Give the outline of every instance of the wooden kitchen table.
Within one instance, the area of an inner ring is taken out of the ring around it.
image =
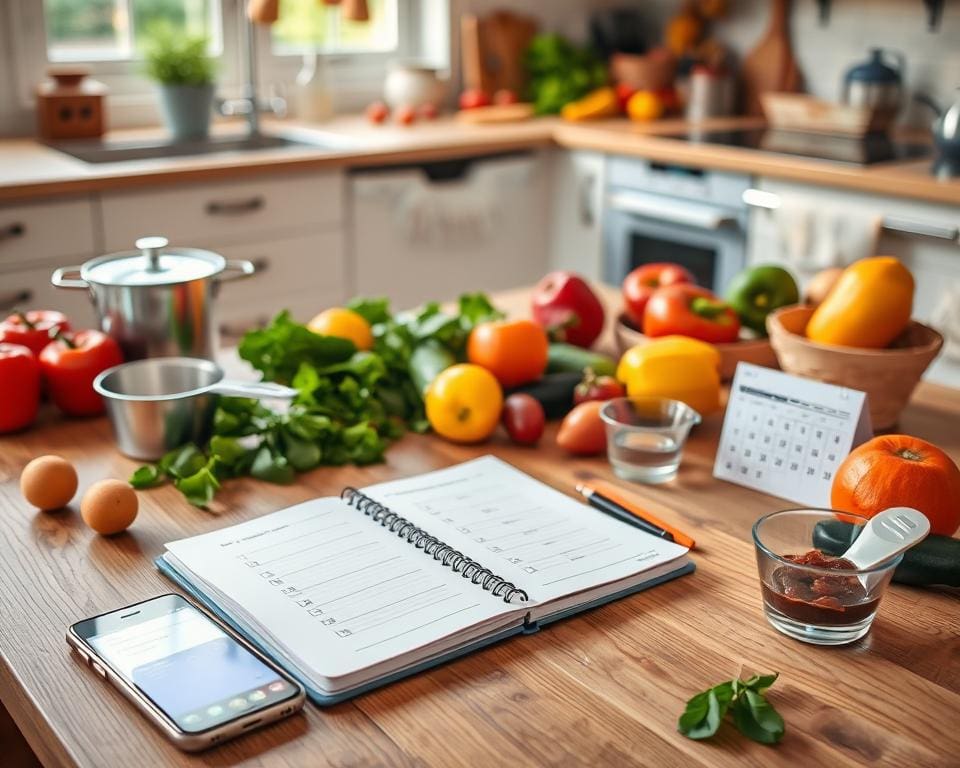
[[[0,442],[0,698],[45,765],[119,766],[530,765],[770,766],[856,765],[953,766],[960,764],[960,605],[956,593],[892,586],[869,636],[845,649],[808,646],[778,634],[764,620],[750,529],[756,517],[791,503],[712,479],[711,472],[722,419],[714,414],[691,436],[678,479],[661,487],[628,487],[653,513],[696,537],[696,573],[562,622],[532,636],[517,638],[327,710],[308,704],[303,714],[194,757],[177,752],[124,698],[70,654],[63,637],[69,623],[172,589],[151,564],[166,542],[236,523],[316,496],[438,468],[489,452],[570,494],[577,480],[613,477],[604,459],[568,459],[554,445],[555,424],[536,449],[513,447],[501,434],[485,445],[462,448],[428,436],[407,436],[389,450],[385,464],[364,468],[318,469],[286,488],[243,479],[225,484],[213,513],[192,508],[170,487],[140,493],[140,514],[130,531],[109,539],[95,535],[80,522],[77,499],[65,512],[37,513],[19,495],[18,474],[34,455],[57,452],[78,465],[81,491],[103,477],[126,478],[136,464],[118,455],[106,420],[64,421],[48,413],[38,427]],[[676,719],[691,694],[735,675],[779,671],[780,677],[769,696],[786,720],[786,736],[776,749],[755,744],[727,725],[711,743],[692,742],[676,732]],[[924,384],[901,419],[901,430],[934,441],[960,460],[960,392]],[[524,297],[513,294],[500,303],[524,305]]]

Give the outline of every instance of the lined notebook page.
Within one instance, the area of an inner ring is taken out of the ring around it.
[[[312,500],[255,520],[203,535],[167,544],[167,550],[195,574],[238,606],[288,649],[289,654],[324,677],[335,678],[426,646],[461,630],[512,612],[513,608],[438,563],[335,497]]]
[[[614,519],[551,488],[494,457],[487,456],[446,469],[365,488],[363,492],[525,590],[535,601],[542,603],[623,578],[664,564],[686,554],[686,548],[650,535]]]

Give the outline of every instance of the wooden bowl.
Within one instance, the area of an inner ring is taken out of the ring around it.
[[[767,326],[773,347],[783,371],[866,392],[873,428],[883,431],[894,426],[923,373],[941,349],[944,339],[938,332],[914,320],[890,348],[868,349],[819,344],[805,338],[806,327],[814,308],[797,305],[777,310],[767,318]]]
[[[744,339],[737,342],[714,344],[721,357],[720,374],[723,381],[732,381],[737,364],[741,361],[772,368],[778,368],[777,358],[768,339]],[[618,348],[621,354],[633,346],[647,343],[652,340],[631,325],[625,314],[621,313],[618,317],[615,326],[615,332]]]

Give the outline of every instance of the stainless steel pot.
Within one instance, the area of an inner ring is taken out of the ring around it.
[[[189,442],[204,443],[209,436],[217,394],[253,398],[276,398],[289,399],[297,395],[296,389],[268,382],[244,382],[225,379],[223,370],[215,363],[206,359],[165,357],[125,363],[105,370],[94,379],[94,389],[103,397],[114,431],[119,450],[126,455],[139,460],[156,460],[172,449]]]
[[[63,267],[54,271],[50,282],[58,288],[89,290],[102,330],[119,343],[127,360],[168,356],[186,356],[213,359],[219,346],[214,315],[214,301],[219,282],[252,276],[257,271],[253,263],[244,260],[228,261],[218,253],[194,248],[168,248],[168,241],[162,237],[144,237],[136,241],[137,250],[104,255],[77,266]]]

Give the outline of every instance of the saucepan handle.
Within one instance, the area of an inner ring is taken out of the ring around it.
[[[297,389],[270,382],[249,382],[226,379],[214,385],[210,390],[214,393],[227,396],[251,398],[257,399],[266,398],[292,399],[299,394]]]
[[[51,276],[51,283],[56,287],[70,289],[87,289],[90,285],[84,280],[79,278],[81,271],[81,266],[70,266],[56,269]]]
[[[226,282],[234,280],[243,279],[254,275],[257,271],[257,267],[252,261],[246,260],[227,260],[223,271],[217,279],[220,282]]]

